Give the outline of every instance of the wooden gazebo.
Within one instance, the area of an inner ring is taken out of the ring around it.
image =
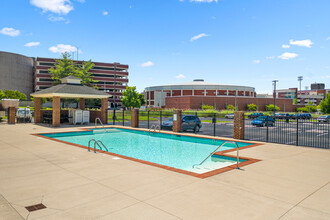
[[[107,118],[108,98],[110,95],[104,92],[81,84],[81,79],[77,78],[73,76],[69,76],[61,79],[61,84],[30,94],[34,97],[34,109],[35,107],[34,116],[34,123],[41,123],[42,121],[41,102],[41,98],[53,98],[52,123],[53,127],[60,127],[60,102],[61,98],[70,98],[79,99],[79,108],[83,110],[85,109],[85,99],[101,99],[101,113],[100,118],[103,124],[107,124]]]

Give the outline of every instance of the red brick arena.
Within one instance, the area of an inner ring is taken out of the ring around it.
[[[144,92],[147,103],[147,106],[154,107],[184,109],[200,109],[204,105],[211,105],[220,110],[225,109],[230,104],[237,107],[240,110],[246,110],[248,104],[256,104],[259,111],[265,111],[265,105],[271,104],[275,103],[273,98],[262,98],[256,97],[255,88],[246,86],[227,85],[221,84],[204,82],[202,79],[198,79],[191,82],[178,84],[159,86],[146,87]],[[276,98],[276,104],[280,109],[282,111],[295,111],[296,107],[293,103],[292,99],[286,98]]]

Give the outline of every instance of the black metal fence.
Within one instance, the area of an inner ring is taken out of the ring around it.
[[[224,137],[233,138],[233,118],[225,118],[225,114],[215,113],[209,113],[190,111],[182,111],[182,118],[185,120],[182,124],[183,128],[182,132],[189,133],[197,133],[203,135],[219,136]],[[148,129],[153,128],[164,130],[172,130],[171,122],[173,115],[173,111],[169,110],[163,110],[161,111],[139,111],[139,127]],[[109,110],[108,113],[108,123],[114,125],[131,126],[131,111],[125,110]]]
[[[245,124],[245,138],[246,140],[267,142],[301,146],[305,146],[330,149],[330,122],[320,122],[315,119],[273,119],[267,120],[263,123],[257,122],[252,119],[246,119]]]

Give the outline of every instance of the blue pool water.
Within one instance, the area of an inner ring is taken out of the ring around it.
[[[207,172],[234,164],[236,164],[236,158],[233,158],[221,156],[213,156],[201,166],[193,167],[194,164],[198,164],[204,160],[208,155],[225,141],[193,137],[182,136],[158,133],[152,133],[141,131],[131,130],[125,129],[109,128],[105,130],[99,129],[91,131],[64,133],[42,134],[45,136],[64,141],[85,146],[87,146],[90,139],[101,140],[110,152],[121,155],[180,169],[198,173],[203,173]],[[219,150],[222,151],[235,148],[235,144],[227,143]],[[252,144],[248,143],[237,142],[239,147],[243,147]],[[241,162],[245,160],[240,160]]]

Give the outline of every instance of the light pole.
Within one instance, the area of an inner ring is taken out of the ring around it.
[[[273,80],[272,83],[273,81],[274,89],[274,94],[273,95],[274,99],[274,103],[273,114],[275,118],[275,114],[276,108],[275,110],[276,102],[276,82],[277,84],[278,80]]]
[[[303,80],[303,76],[298,76],[298,80],[300,85],[300,96],[301,94],[301,81]]]

